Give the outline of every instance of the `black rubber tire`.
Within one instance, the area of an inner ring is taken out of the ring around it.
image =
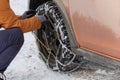
[[[50,1],[51,2],[48,2],[42,5],[37,8],[37,15],[35,16],[44,15],[45,15],[47,19],[48,17],[49,22],[45,24],[42,25],[42,28],[36,31],[35,30],[35,34],[37,37],[37,43],[41,52],[40,52],[43,59],[47,65],[49,67],[53,70],[62,71],[64,72],[74,70],[78,68],[78,64],[72,62],[69,64],[70,60],[71,62],[75,56],[70,50],[71,50],[69,39],[68,32],[67,34],[66,26],[64,20],[60,11],[56,5],[55,3]],[[48,47],[46,48],[45,49],[45,46]],[[48,48],[49,46],[49,49],[47,49]],[[42,45],[46,45],[44,46]]]

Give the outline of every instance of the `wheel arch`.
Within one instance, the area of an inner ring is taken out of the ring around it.
[[[68,1],[68,4],[66,5],[64,5],[64,0],[53,0],[59,7],[62,13],[64,18],[65,18],[65,23],[69,26],[67,28],[69,37],[70,39],[71,47],[72,51],[79,55],[85,56],[84,57],[88,60],[94,62],[103,66],[105,66],[112,69],[116,69],[116,68],[120,67],[120,62],[113,59],[108,58],[104,56],[99,55],[93,52],[79,48],[79,47],[76,40],[75,35],[73,31],[72,25],[70,20],[69,17],[69,12],[65,9],[68,8],[69,8],[69,4],[69,0],[65,0]]]
[[[74,48],[78,48],[78,45],[76,40],[75,35],[73,31],[72,25],[69,17],[69,0],[63,1],[65,0],[53,0],[57,5],[60,11],[61,12],[63,17],[66,24],[67,31],[70,39],[71,49]]]

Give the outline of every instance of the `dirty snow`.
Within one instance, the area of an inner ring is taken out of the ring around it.
[[[47,68],[46,66],[40,57],[38,53],[39,53],[39,52],[35,43],[35,40],[32,34],[33,33],[26,33],[25,36],[25,42],[21,50],[17,56],[14,60],[10,65],[5,73],[7,77],[7,80],[120,80],[120,76],[119,78],[120,72],[116,70],[116,72],[114,71],[108,72],[104,70],[99,69],[95,71],[91,71],[87,70],[78,71],[68,74],[63,73],[55,72]],[[20,15],[21,14],[26,10],[27,10],[28,6],[28,1],[26,0],[11,0],[11,7],[14,9],[15,13]]]

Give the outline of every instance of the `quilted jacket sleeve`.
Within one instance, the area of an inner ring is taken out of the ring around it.
[[[15,15],[15,14],[10,7],[9,2],[9,0],[0,0],[0,25],[4,27],[5,28],[10,28],[17,27],[21,28],[23,32],[27,32],[38,29],[41,27],[41,20],[40,22],[39,18],[35,17],[36,16],[26,19],[22,20],[21,18]]]

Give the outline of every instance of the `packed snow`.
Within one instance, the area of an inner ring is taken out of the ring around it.
[[[39,55],[39,52],[35,42],[35,40],[32,34],[32,33],[28,32],[30,33],[25,33],[24,36],[25,36],[25,40],[24,44],[22,48],[16,57],[13,61],[8,68],[5,73],[7,77],[7,80],[120,80],[120,76],[119,78],[120,72],[116,70],[117,71],[107,71],[99,69],[95,71],[85,70],[81,70],[71,73],[65,73],[55,72],[47,68],[45,64]],[[22,13],[28,9],[28,2],[29,4],[28,0],[11,0],[11,6],[14,11],[14,12],[18,15],[24,14]]]

